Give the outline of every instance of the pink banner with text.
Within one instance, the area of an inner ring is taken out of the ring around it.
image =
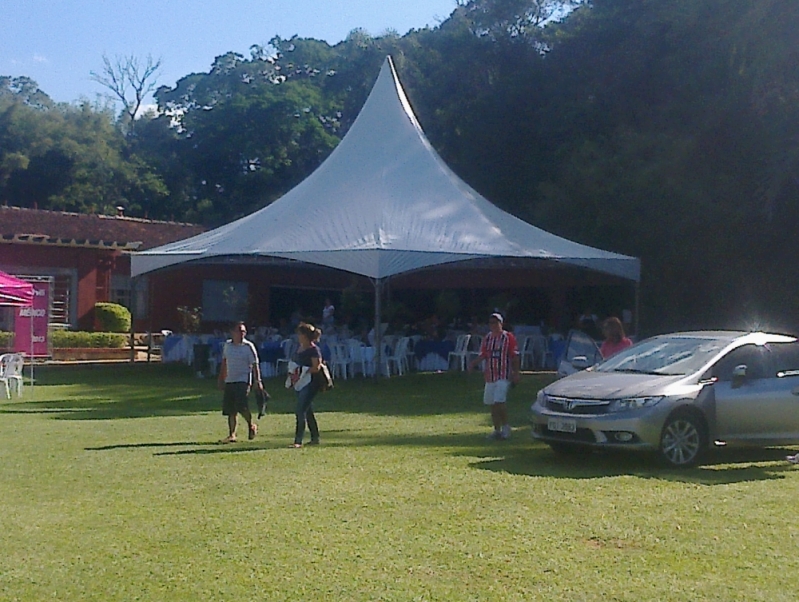
[[[48,334],[50,287],[50,282],[32,282],[34,291],[33,306],[16,308],[14,350],[19,353],[31,354],[35,357],[49,356],[48,341]]]

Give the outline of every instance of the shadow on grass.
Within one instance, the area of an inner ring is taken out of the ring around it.
[[[238,453],[245,453],[262,452],[268,449],[277,449],[277,447],[264,448],[263,446],[259,446],[236,444],[210,444],[209,442],[208,447],[203,447],[198,449],[174,451],[175,452],[160,452],[152,454],[155,456],[170,456],[193,455],[225,454]],[[278,447],[282,448],[288,446],[284,445]]]
[[[597,453],[559,458],[544,445],[530,441],[528,429],[520,429],[511,442],[489,442],[474,434],[371,435],[362,433],[324,433],[326,447],[417,446],[455,455],[481,458],[471,463],[472,468],[522,475],[585,479],[627,475],[710,485],[783,478],[782,471],[791,467],[769,465],[784,459],[785,451],[776,448],[755,450],[733,449],[712,451],[700,467],[684,470],[660,468],[652,455],[609,453]],[[184,365],[137,364],[94,367],[43,367],[37,370],[36,401],[23,399],[0,404],[0,414],[47,414],[58,420],[106,420],[143,417],[173,416],[220,411],[220,395],[214,379],[197,379]],[[319,414],[341,412],[393,416],[431,416],[461,413],[483,414],[481,375],[456,373],[433,374],[423,373],[385,380],[352,379],[338,382],[334,391],[319,395],[314,403]],[[285,447],[261,440],[222,447],[214,442],[183,442],[131,444],[86,449],[102,451],[132,447],[192,447],[188,449],[156,452],[160,455],[254,452]],[[525,414],[538,389],[552,379],[545,375],[527,375],[509,398],[513,424],[526,423]],[[293,392],[284,389],[282,379],[274,378],[265,383],[273,396],[269,414],[293,414],[295,399]]]
[[[661,468],[652,454],[605,452],[598,452],[576,456],[557,456],[544,444],[525,440],[526,431],[518,432],[512,442],[490,442],[473,433],[417,435],[368,435],[340,430],[335,431],[323,431],[323,444],[315,450],[346,448],[367,450],[372,447],[416,447],[458,457],[479,458],[468,463],[471,468],[531,477],[575,479],[594,479],[625,476],[707,485],[718,485],[779,479],[785,478],[784,471],[794,469],[790,465],[774,462],[784,462],[785,451],[777,448],[724,450],[711,452],[700,466],[688,469]],[[194,447],[187,449],[158,451],[153,455],[203,455],[225,453],[271,452],[289,447],[290,433],[286,433],[286,437],[276,444],[274,436],[225,446],[214,442],[143,444],[139,447]],[[95,449],[107,450],[119,447],[137,447],[136,443],[122,446],[107,446]]]
[[[218,411],[221,406],[221,392],[216,388],[216,379],[197,379],[188,366],[177,364],[119,364],[111,366],[45,366],[37,369],[35,395],[38,399],[30,402],[24,399],[0,405],[0,413],[45,413],[62,420],[106,420],[145,417],[172,416]],[[319,413],[346,412],[390,416],[425,416],[461,413],[481,413],[485,411],[481,402],[483,383],[481,375],[457,373],[414,373],[399,378],[338,380],[333,391],[318,395],[314,403]],[[271,395],[270,414],[294,414],[295,393],[284,388],[282,378],[273,378],[264,382]],[[512,393],[509,402],[527,410],[538,389],[552,380],[548,375],[525,375],[522,383]]]
[[[142,443],[122,444],[93,447],[89,447],[83,448],[87,451],[105,451],[121,449],[157,448],[168,447],[182,447],[202,445],[206,442],[196,441],[178,442],[160,443],[156,442],[152,443]]]
[[[474,468],[528,476],[554,477],[574,479],[589,479],[619,476],[631,476],[705,485],[722,485],[735,483],[783,479],[785,471],[793,468],[784,462],[785,451],[777,448],[758,449],[714,450],[708,453],[704,461],[694,468],[679,469],[660,466],[654,454],[611,452],[596,452],[570,456],[557,455],[545,446],[526,449],[511,448],[504,456],[490,458],[471,463]],[[777,466],[772,462],[783,462]]]
[[[106,390],[99,387],[94,389],[96,396],[66,401],[44,401],[18,402],[9,408],[9,404],[0,405],[0,414],[48,414],[57,420],[106,420],[168,416],[178,416],[219,410],[219,402],[206,395],[186,395],[185,391],[164,390],[156,397],[145,395],[121,395],[119,390]]]

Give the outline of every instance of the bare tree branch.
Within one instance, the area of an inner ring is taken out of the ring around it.
[[[133,55],[124,56],[115,56],[113,62],[107,55],[103,55],[103,69],[99,72],[90,71],[91,79],[109,90],[113,99],[121,101],[123,109],[129,120],[130,131],[133,131],[134,122],[144,100],[157,87],[157,72],[161,65],[161,59],[154,60],[151,55],[147,56],[146,60],[143,64],[139,58]]]

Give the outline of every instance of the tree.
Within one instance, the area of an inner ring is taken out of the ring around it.
[[[528,43],[537,43],[541,37],[541,28],[549,22],[561,20],[573,10],[583,4],[586,0],[458,0],[459,12],[468,18],[471,24],[470,29],[474,35],[488,37],[493,40],[513,40]]]
[[[143,64],[140,59],[133,55],[123,56],[116,56],[112,62],[107,55],[103,55],[103,69],[99,72],[90,71],[91,79],[102,85],[110,91],[113,99],[122,102],[123,112],[127,118],[127,130],[129,134],[133,134],[135,122],[145,98],[156,89],[157,80],[156,76],[161,64],[161,59],[155,60],[149,54]]]
[[[27,77],[18,77],[0,76],[0,103],[7,102],[19,102],[32,108],[43,110],[54,108],[54,103],[51,98],[40,89],[35,81]]]

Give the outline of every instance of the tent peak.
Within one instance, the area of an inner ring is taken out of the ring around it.
[[[260,255],[301,261],[322,265],[377,279],[432,266],[479,258],[531,258],[574,265],[639,280],[639,260],[590,247],[555,236],[502,211],[461,180],[446,164],[426,138],[397,75],[392,57],[388,55],[362,108],[346,135],[316,170],[279,199],[255,213],[199,236],[133,255],[131,271],[133,276],[186,261],[223,256]]]

